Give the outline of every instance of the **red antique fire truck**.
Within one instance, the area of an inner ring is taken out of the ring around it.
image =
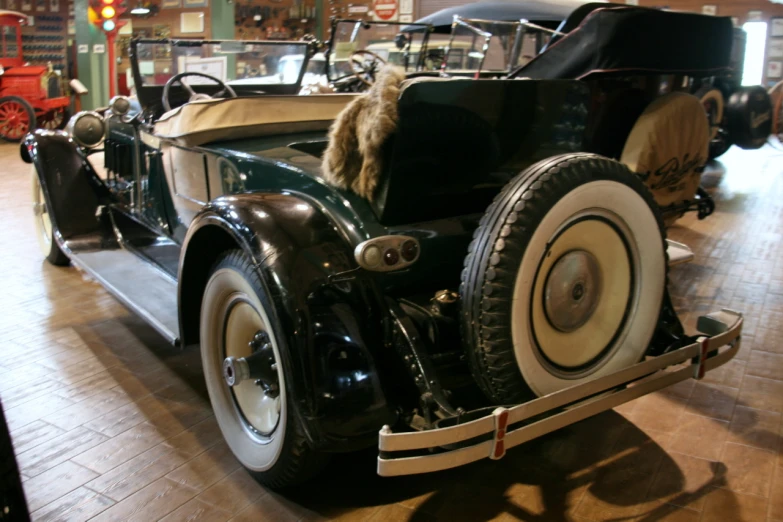
[[[37,127],[54,129],[64,127],[68,118],[69,96],[63,96],[60,78],[50,67],[26,65],[22,53],[22,41],[21,26],[28,23],[28,16],[17,11],[0,10],[0,138],[9,141],[19,141],[30,131]]]

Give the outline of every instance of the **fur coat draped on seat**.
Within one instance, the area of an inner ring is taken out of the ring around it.
[[[323,157],[322,170],[326,180],[332,185],[345,189],[349,189],[368,200],[372,200],[382,171],[382,150],[384,142],[396,129],[398,117],[398,102],[401,84],[406,77],[403,68],[387,65],[378,72],[375,82],[366,93],[358,97],[342,110],[329,130],[329,143]]]

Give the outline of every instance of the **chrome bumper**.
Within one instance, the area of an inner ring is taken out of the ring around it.
[[[739,349],[742,324],[742,315],[729,309],[698,318],[698,331],[711,336],[701,338],[697,342],[614,373],[510,408],[498,407],[489,415],[460,425],[417,432],[393,433],[389,426],[383,426],[379,435],[378,475],[393,476],[416,474],[449,469],[486,458],[501,459],[508,449],[654,391],[691,378],[701,379],[706,372],[724,364],[734,357]],[[540,420],[520,426],[513,426],[543,414],[549,414]],[[461,443],[462,447],[455,449],[443,449]]]

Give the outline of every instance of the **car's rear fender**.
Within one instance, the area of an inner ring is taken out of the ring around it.
[[[194,219],[184,241],[179,270],[179,294],[180,328],[183,345],[199,343],[199,324],[202,295],[212,266],[225,250],[241,248],[257,268],[266,289],[266,299],[277,330],[276,334],[284,360],[283,365],[295,409],[314,447],[333,451],[350,450],[376,443],[378,426],[395,421],[395,414],[384,390],[383,364],[379,363],[383,346],[382,307],[373,283],[364,279],[342,278],[338,275],[355,268],[352,249],[336,231],[334,223],[310,203],[293,195],[275,194],[245,194],[218,198],[204,208]]]
[[[100,206],[110,203],[113,196],[92,167],[83,151],[74,143],[68,134],[62,131],[39,130],[27,135],[21,145],[21,155],[23,160],[34,165],[47,203],[48,212],[51,219],[55,238],[61,247],[67,247],[67,242],[71,241],[88,242],[99,241],[103,234],[103,226],[100,220],[96,218]]]

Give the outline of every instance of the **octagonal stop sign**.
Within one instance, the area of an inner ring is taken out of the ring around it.
[[[398,5],[397,0],[373,0],[373,5],[374,15],[376,19],[384,21],[397,20]]]

